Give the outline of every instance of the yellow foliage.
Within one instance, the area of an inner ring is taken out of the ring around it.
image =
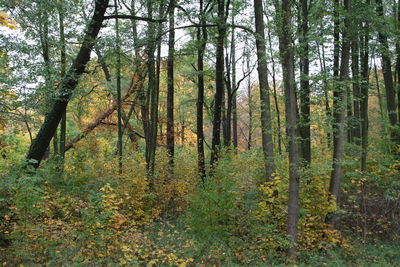
[[[311,171],[303,174],[300,196],[300,208],[298,224],[298,247],[303,250],[316,249],[325,249],[334,244],[346,246],[347,244],[338,231],[331,229],[329,225],[325,223],[325,219],[326,215],[336,210],[335,200],[330,195],[326,186],[329,177],[326,175],[314,175]],[[286,232],[287,222],[288,180],[283,178],[285,168],[277,170],[278,175],[274,177],[273,181],[262,184],[259,188],[262,198],[258,204],[259,210],[255,213],[259,218],[267,224],[273,225],[282,233]],[[268,239],[265,240],[267,246],[276,247],[275,240]],[[309,176],[306,180],[306,176]]]
[[[0,26],[4,26],[10,29],[17,29],[15,22],[11,20],[6,12],[4,12],[0,11]]]

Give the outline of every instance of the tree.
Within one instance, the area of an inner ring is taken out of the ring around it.
[[[392,64],[391,62],[389,46],[386,33],[385,32],[385,20],[383,7],[382,0],[377,0],[376,2],[377,4],[376,11],[381,20],[380,28],[378,32],[378,38],[380,45],[380,50],[382,62],[382,69],[384,80],[386,94],[387,106],[387,110],[391,127],[391,138],[394,144],[400,144],[400,138],[396,128],[397,126],[397,116],[395,98],[395,91],[393,83]]]
[[[217,0],[217,25],[216,56],[215,89],[215,98],[214,105],[213,122],[212,141],[211,152],[210,165],[213,166],[217,160],[221,142],[220,138],[221,124],[221,115],[223,99],[224,89],[224,44],[226,36],[226,29],[227,27],[226,22],[228,14],[230,0],[228,0],[225,4],[225,0]]]
[[[288,232],[290,244],[289,253],[290,258],[294,260],[297,255],[297,244],[296,246],[298,232],[297,228],[299,205],[299,179],[298,166],[299,154],[297,140],[297,116],[296,91],[294,71],[294,52],[292,36],[291,21],[292,8],[291,3],[287,0],[282,0],[279,5],[276,3],[279,36],[279,47],[281,60],[285,97],[286,127],[286,131],[289,149],[289,189],[288,212]]]
[[[196,115],[197,139],[198,161],[198,170],[201,178],[204,183],[205,176],[206,172],[205,167],[204,142],[203,118],[204,98],[204,56],[207,40],[207,31],[206,27],[197,27],[197,39],[198,43],[197,50],[197,82],[198,92],[196,104],[197,111]],[[199,11],[200,23],[204,25],[205,21],[204,7],[203,0],[200,0],[199,5]]]
[[[78,83],[80,77],[85,70],[86,65],[90,58],[90,54],[97,36],[101,28],[104,19],[104,15],[108,5],[109,0],[96,0],[95,5],[94,12],[85,34],[83,42],[77,55],[66,75],[63,79],[58,89],[59,97],[54,102],[51,109],[47,115],[26,157],[28,164],[36,168],[39,167],[41,161],[50,142],[65,111],[74,90]]]
[[[302,158],[308,167],[311,163],[311,152],[310,109],[310,94],[309,71],[310,60],[309,59],[309,29],[308,20],[309,5],[308,0],[300,0],[300,31],[299,41],[300,49],[299,55],[300,59],[300,114],[299,130],[301,138],[301,146]]]
[[[350,24],[351,0],[344,0],[344,10],[346,11],[342,41],[341,53],[340,72],[339,83],[336,83],[334,90],[334,98],[333,109],[334,121],[333,127],[334,139],[333,163],[329,190],[332,195],[336,197],[336,202],[338,202],[342,173],[343,162],[344,146],[346,135],[345,124],[346,126],[346,115],[347,93],[347,84],[349,77],[350,46],[349,34]],[[332,223],[334,216],[328,216],[328,222]]]
[[[273,150],[272,133],[272,127],[270,105],[268,73],[268,69],[266,57],[266,45],[264,29],[263,12],[262,0],[255,0],[254,3],[255,20],[256,34],[257,60],[258,66],[258,73],[260,89],[260,97],[261,119],[262,141],[263,146],[265,167],[266,181],[272,181],[272,176],[275,170]]]
[[[168,151],[170,159],[171,171],[173,171],[174,153],[174,142],[175,144],[174,137],[174,55],[175,31],[174,29],[175,25],[174,18],[175,2],[173,1],[171,2],[172,7],[169,10],[169,35],[168,48],[167,71],[167,87],[168,85],[167,94],[167,143]]]

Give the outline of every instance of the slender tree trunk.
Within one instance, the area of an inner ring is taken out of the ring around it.
[[[148,86],[147,93],[148,99],[146,100],[148,109],[150,109],[149,119],[147,123],[146,148],[146,158],[147,168],[149,179],[149,185],[151,189],[154,184],[153,178],[154,172],[157,135],[158,102],[158,80],[156,70],[156,60],[154,56],[156,50],[157,44],[155,41],[156,28],[155,27],[154,22],[149,22],[148,25],[147,35],[149,40],[146,53],[148,58],[147,62],[148,74]],[[152,1],[148,1],[147,4],[148,17],[153,19],[153,11],[154,9]],[[162,13],[160,11],[160,16]]]
[[[351,125],[352,129],[352,136],[356,144],[360,144],[361,131],[360,124],[361,117],[360,116],[360,75],[359,64],[360,66],[359,59],[360,52],[359,43],[359,33],[358,29],[359,25],[354,25],[353,23],[352,32],[353,37],[351,41],[351,54],[352,62],[351,60],[352,78],[353,82],[352,86],[353,92],[353,101],[354,117],[353,121]]]
[[[204,93],[204,64],[203,59],[206,46],[207,38],[207,29],[204,27],[197,27],[197,40],[199,44],[197,50],[197,67],[198,75],[197,73],[198,87],[198,95],[196,104],[197,112],[197,117],[196,115],[197,123],[197,138],[198,160],[198,168],[199,174],[203,182],[204,182],[206,172],[205,167],[204,142],[203,119]],[[200,0],[200,16],[201,24],[204,24],[203,0]]]
[[[121,175],[122,171],[122,159],[123,153],[122,148],[123,150],[122,141],[122,112],[121,89],[121,67],[120,44],[119,21],[116,17],[115,22],[116,42],[116,46],[115,46],[117,54],[116,71],[116,80],[117,102],[117,114],[118,136],[117,146],[118,154],[118,171]],[[118,4],[117,0],[114,0],[115,10],[114,9],[115,15],[118,15]]]
[[[247,145],[247,149],[250,150],[252,145],[252,141],[253,123],[253,110],[252,91],[251,78],[249,75],[248,80],[247,90],[248,102],[248,113],[249,117],[248,128],[248,134]],[[247,59],[247,68],[249,68],[249,56]]]
[[[39,167],[42,158],[53,136],[62,117],[66,110],[67,105],[75,88],[77,85],[80,77],[84,72],[86,65],[90,58],[90,53],[103,21],[105,12],[108,6],[108,0],[95,0],[95,8],[92,19],[90,20],[89,25],[86,31],[84,39],[80,49],[76,57],[67,73],[61,82],[59,89],[59,97],[54,102],[51,109],[47,114],[43,123],[26,157],[28,164],[36,168]]]
[[[339,71],[340,43],[340,27],[339,8],[339,4],[340,6],[339,0],[334,0],[334,9],[333,13],[334,27],[333,38],[334,36],[334,44],[333,73],[334,79],[338,80],[339,75]]]
[[[226,89],[223,95],[222,106],[222,122],[221,120],[222,126],[224,145],[224,147],[228,147],[230,142],[230,117],[231,108],[229,107],[230,103],[229,104],[230,99],[229,94],[230,94],[232,90],[231,86],[230,67],[230,63],[228,57],[228,52],[226,52],[225,61],[226,70],[225,73],[225,87]]]
[[[347,88],[347,94],[346,99],[347,103],[347,119],[346,117],[347,125],[347,141],[350,143],[354,143],[353,133],[354,131],[354,127],[353,122],[354,124],[353,108],[352,102],[353,102],[352,94],[350,86],[348,87]]]
[[[383,102],[380,89],[380,86],[378,73],[375,61],[375,58],[374,61],[374,76],[376,85],[378,100],[380,111],[381,120],[383,123],[385,115],[384,117],[385,112],[384,111]],[[383,124],[381,124],[382,126],[382,130],[384,129]]]
[[[238,90],[236,83],[236,45],[235,28],[232,28],[231,45],[231,52],[232,80],[232,87],[233,89],[231,94],[232,94],[231,98],[232,120],[232,133],[233,145],[236,153],[237,151],[238,146],[237,117],[237,88]],[[232,16],[232,25],[236,24],[235,23],[235,13],[233,13]]]
[[[339,82],[336,86],[334,92],[334,99],[333,108],[334,122],[333,126],[334,134],[334,140],[333,163],[329,190],[332,195],[336,197],[336,202],[338,202],[341,181],[343,161],[344,146],[346,135],[345,124],[346,126],[346,118],[347,88],[348,88],[347,84],[349,77],[350,46],[349,37],[350,18],[351,8],[351,0],[344,0],[344,8],[346,12],[344,26],[342,45],[342,52],[341,57]],[[329,215],[327,219],[329,223],[333,223],[334,216]]]
[[[325,55],[324,48],[324,44],[322,43],[322,45],[318,44],[318,54],[320,66],[321,73],[323,74],[323,78],[324,96],[325,110],[325,114],[328,121],[332,116],[330,107],[329,102],[328,88],[328,84],[326,76],[327,75],[326,66]],[[331,142],[332,140],[330,130],[326,130],[327,140],[327,145],[329,149],[331,146]],[[322,51],[322,55],[321,57],[320,46]],[[329,122],[327,127],[329,127]]]
[[[175,25],[174,18],[174,12],[175,8],[171,7],[169,11],[169,39],[168,43],[169,49],[168,48],[167,71],[167,87],[168,85],[167,92],[167,131],[166,135],[167,141],[168,153],[170,158],[170,162],[171,172],[173,172],[174,158],[174,146],[175,142],[174,137],[174,53],[175,33],[174,29]],[[174,2],[171,4],[174,5]]]
[[[256,33],[257,62],[258,64],[258,72],[260,91],[261,124],[262,138],[266,178],[266,181],[271,181],[275,168],[273,151],[272,130],[272,123],[270,107],[269,85],[268,78],[268,69],[266,55],[266,46],[264,29],[263,10],[262,0],[254,0],[255,23]]]
[[[397,109],[398,115],[398,122],[400,122],[400,0],[398,0],[397,9],[397,33],[396,52],[397,57],[396,59],[396,63],[397,81],[397,105],[398,111]]]
[[[221,115],[222,103],[224,91],[224,43],[226,32],[225,0],[217,0],[218,14],[217,32],[216,55],[216,89],[214,105],[213,124],[212,142],[211,153],[210,165],[212,166],[216,163],[220,146]]]
[[[305,166],[309,166],[311,163],[311,142],[310,119],[310,95],[309,72],[309,47],[308,34],[309,30],[308,19],[308,0],[301,0],[300,3],[301,7],[300,38],[299,42],[300,44],[300,109],[300,119],[299,128],[301,139],[301,144],[302,158],[305,164]]]
[[[384,33],[385,29],[383,27],[387,24],[383,22],[382,27],[382,29],[378,32],[378,37],[381,47],[382,70],[384,79],[386,93],[387,105],[387,109],[390,123],[392,127],[391,132],[391,137],[392,141],[396,144],[400,144],[400,138],[398,134],[396,129],[397,123],[397,116],[395,98],[395,94],[393,82],[393,76],[391,67],[392,67],[391,63],[389,46],[386,34]],[[382,0],[376,0],[377,8],[377,13],[383,21],[385,20],[384,16]]]
[[[361,47],[360,51],[361,67],[360,102],[360,110],[361,132],[361,145],[362,149],[361,154],[361,171],[366,173],[366,167],[368,148],[368,129],[369,125],[368,108],[368,101],[369,93],[368,95],[369,87],[369,63],[368,65],[369,57],[369,21],[364,22],[363,30],[363,34],[360,39]],[[366,0],[366,4],[368,5],[370,4],[370,0]]]
[[[61,79],[63,79],[65,75],[66,71],[66,43],[64,29],[64,13],[62,5],[62,2],[59,2],[60,6],[58,11],[59,13],[60,38],[61,49],[60,53],[61,65]],[[63,115],[61,120],[60,133],[60,139],[59,143],[60,147],[59,149],[61,157],[63,160],[65,158],[65,154],[66,134],[66,126],[67,120],[66,116],[67,112],[66,110]]]
[[[232,126],[231,128],[232,108],[232,93],[234,84],[232,83],[231,76],[231,63],[227,57],[226,56],[227,68],[227,84],[226,89],[227,87],[226,94],[226,103],[227,101],[226,110],[226,120],[224,142],[224,146],[228,148],[231,144],[231,132]]]
[[[288,212],[288,231],[289,239],[291,243],[289,249],[289,255],[292,260],[295,260],[297,255],[297,235],[298,231],[297,227],[299,206],[299,182],[298,165],[299,155],[297,139],[297,115],[296,90],[294,70],[294,52],[292,36],[291,21],[292,14],[291,9],[291,4],[289,0],[282,0],[279,6],[275,7],[279,10],[279,45],[280,50],[283,80],[285,91],[286,130],[289,148],[289,189]]]
[[[51,67],[52,63],[50,57],[49,31],[49,18],[47,10],[47,6],[44,0],[40,5],[41,12],[42,16],[40,26],[40,40],[42,51],[42,55],[44,63],[44,77],[46,90],[53,90],[53,86],[52,77]],[[58,146],[58,139],[57,130],[56,130],[53,137],[53,145],[54,155],[57,155],[59,153]],[[49,94],[52,96],[52,99],[48,99],[49,107],[56,97],[56,93],[57,92],[53,91]]]
[[[273,90],[273,94],[275,106],[275,108],[277,115],[277,124],[278,144],[278,148],[279,154],[282,154],[282,147],[281,142],[282,144],[281,123],[281,118],[279,105],[277,93],[276,78],[276,66],[274,58],[274,56],[272,48],[272,44],[271,31],[270,27],[268,27],[268,36],[269,46],[270,56],[272,64],[272,74]]]

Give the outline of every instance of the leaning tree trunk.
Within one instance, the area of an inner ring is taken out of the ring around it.
[[[256,43],[257,53],[258,73],[260,89],[260,97],[261,119],[262,141],[263,146],[266,181],[271,181],[275,168],[273,150],[271,113],[270,106],[269,86],[268,79],[268,70],[266,56],[266,47],[263,16],[263,8],[261,0],[254,0],[255,23],[256,31]]]
[[[49,144],[57,129],[59,123],[66,110],[66,108],[74,90],[78,83],[80,77],[85,70],[86,65],[90,58],[90,54],[96,38],[102,26],[105,12],[108,6],[108,0],[96,0],[94,12],[92,18],[86,31],[84,39],[80,49],[72,65],[63,79],[62,80],[58,92],[59,97],[55,100],[49,113],[46,115],[45,120],[40,129],[26,157],[28,164],[35,168],[39,167],[42,158]]]

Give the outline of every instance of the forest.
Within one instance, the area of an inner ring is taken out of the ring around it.
[[[400,266],[400,0],[18,0],[0,0],[0,265],[6,266]]]

